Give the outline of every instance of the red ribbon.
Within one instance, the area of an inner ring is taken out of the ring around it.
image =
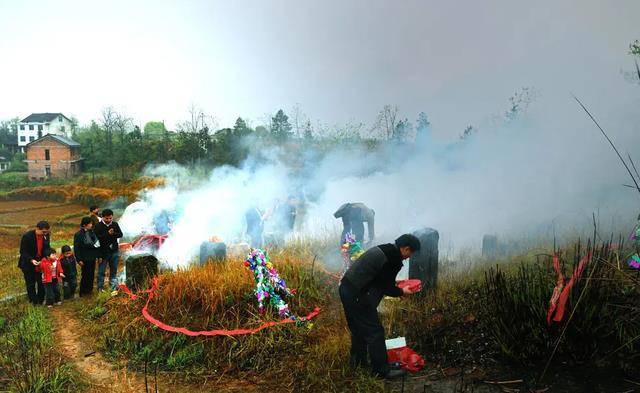
[[[167,331],[179,333],[189,336],[229,336],[253,334],[267,328],[290,323],[294,323],[298,321],[306,321],[312,319],[320,313],[321,309],[317,307],[310,313],[304,317],[293,319],[291,317],[280,321],[274,321],[266,322],[255,328],[245,329],[238,329],[230,330],[220,329],[205,331],[193,331],[183,327],[177,327],[166,324],[154,317],[149,313],[148,308],[150,301],[156,296],[156,292],[158,288],[158,282],[157,277],[153,277],[151,289],[141,291],[141,293],[148,293],[149,295],[142,310],[142,314],[147,321],[161,329]],[[136,300],[139,296],[132,293],[130,289],[125,285],[121,283],[120,289],[129,296],[131,300]]]
[[[566,304],[571,291],[572,286],[574,285],[575,281],[579,279],[587,264],[591,259],[592,254],[589,253],[579,261],[578,265],[574,269],[573,274],[565,286],[565,279],[560,268],[559,256],[556,253],[553,258],[553,265],[557,275],[557,283],[551,298],[547,316],[547,322],[550,327],[552,320],[559,323],[563,320],[566,308]]]

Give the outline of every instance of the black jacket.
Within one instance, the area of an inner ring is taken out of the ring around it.
[[[95,234],[92,230],[86,231],[84,229],[80,229],[74,236],[74,253],[76,257],[77,261],[89,261],[97,259],[103,257],[99,247],[95,247],[95,244],[98,240]]]
[[[37,244],[35,230],[30,230],[23,235],[21,239],[20,246],[20,255],[18,263],[18,267],[21,268],[32,266],[31,260],[40,258],[44,257],[41,255],[37,255]],[[50,236],[45,234],[43,241],[42,254],[48,248],[50,248]]]
[[[94,231],[100,242],[100,248],[103,255],[111,254],[118,251],[118,239],[122,237],[123,234],[117,222],[112,221],[111,225],[108,226],[102,221],[95,225]],[[110,228],[114,228],[114,234],[110,235],[108,232]]]
[[[77,276],[77,268],[76,264],[77,262],[75,257],[76,256],[72,255],[69,257],[62,256],[59,261],[61,263],[65,277],[65,281],[76,278]]]
[[[375,211],[367,206],[363,203],[345,203],[339,207],[339,208],[334,214],[334,218],[342,218],[344,223],[367,222],[369,236],[369,240],[373,240],[375,237]]]
[[[402,266],[403,259],[397,247],[392,244],[382,244],[368,250],[354,262],[346,272],[342,280],[357,289],[372,306],[377,307],[384,295],[395,297],[403,296],[402,290],[396,286],[396,277]]]

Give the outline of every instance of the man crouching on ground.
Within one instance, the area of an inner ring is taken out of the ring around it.
[[[370,365],[375,375],[388,379],[395,378],[404,375],[404,370],[391,370],[387,362],[387,353],[385,343],[385,334],[376,309],[384,295],[395,297],[412,294],[420,290],[396,287],[396,277],[403,265],[403,261],[420,249],[420,242],[418,238],[409,234],[404,234],[395,240],[395,244],[382,244],[368,250],[354,262],[344,275],[339,287],[339,292],[351,336],[350,365],[355,366],[368,366],[367,352],[371,361]]]

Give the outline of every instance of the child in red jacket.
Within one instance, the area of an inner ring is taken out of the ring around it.
[[[60,294],[58,286],[58,280],[65,277],[62,265],[59,261],[57,253],[54,249],[49,248],[42,254],[46,256],[39,262],[33,262],[36,267],[36,271],[42,273],[42,279],[44,286],[46,303],[49,308],[55,303],[59,306],[61,303]]]

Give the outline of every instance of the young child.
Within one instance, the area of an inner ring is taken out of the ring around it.
[[[58,305],[62,304],[60,298],[60,293],[58,287],[58,279],[65,277],[62,266],[59,262],[57,254],[54,249],[48,248],[44,253],[45,257],[40,262],[34,261],[33,263],[36,267],[36,271],[41,272],[45,291],[45,297],[47,306],[51,308],[54,302]]]
[[[77,262],[75,256],[72,251],[70,245],[64,245],[61,250],[62,254],[60,261],[64,274],[63,287],[64,299],[74,299],[75,293],[77,286]]]

